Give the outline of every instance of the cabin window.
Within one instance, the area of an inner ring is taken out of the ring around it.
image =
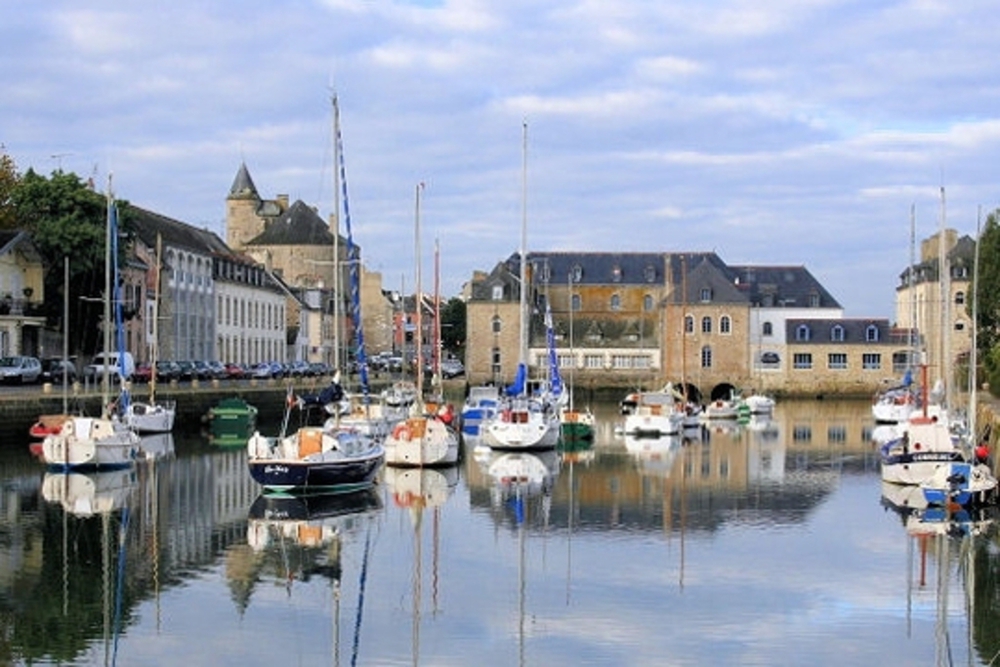
[[[712,332],[712,319],[708,316],[704,316],[701,321],[701,332],[707,334]]]
[[[686,315],[684,319],[684,332],[691,335],[694,331],[694,319],[692,315]]]
[[[839,325],[834,325],[831,330],[831,334],[830,339],[834,342],[844,342],[844,330],[843,326]]]
[[[866,329],[866,342],[875,342],[879,341],[879,328],[875,325],[869,325]]]
[[[729,316],[725,315],[720,318],[720,322],[719,329],[721,334],[731,334],[731,320]]]
[[[701,368],[712,368],[712,351],[710,346],[704,346],[701,350],[700,356],[701,360]]]

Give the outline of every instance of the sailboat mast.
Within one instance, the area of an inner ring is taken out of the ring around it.
[[[150,348],[151,356],[150,392],[149,401],[152,406],[155,402],[155,395],[157,371],[156,365],[158,358],[158,336],[159,306],[161,283],[161,277],[162,237],[160,233],[157,233],[156,250],[156,265],[154,283],[155,292],[153,308],[152,339]]]
[[[519,361],[526,365],[528,361],[528,339],[527,292],[527,259],[526,255],[527,239],[527,137],[528,127],[526,119],[522,127],[523,132],[522,143],[522,213],[520,251],[520,290],[519,298],[520,330],[520,338]]]
[[[105,277],[103,345],[104,359],[104,375],[102,385],[102,411],[107,409],[110,396],[110,360],[112,319],[111,314],[112,285],[111,264],[112,242],[112,220],[114,203],[112,191],[112,176],[109,172],[108,176],[106,198],[106,225],[105,248]]]
[[[981,224],[981,205],[977,212],[977,219],[976,242],[974,256],[971,296],[972,300],[971,311],[972,328],[971,333],[971,347],[969,357],[969,412],[968,417],[969,431],[973,440],[970,444],[974,447],[978,444],[977,423],[977,393],[978,377],[977,373],[978,363],[977,337],[978,323],[978,294]]]
[[[568,275],[568,290],[567,294],[568,304],[568,332],[570,352],[569,383],[569,407],[570,413],[574,411],[574,374],[576,363],[573,335],[573,310],[572,271]]]
[[[421,182],[416,185],[415,193],[415,276],[416,286],[414,304],[415,302],[415,321],[416,329],[415,336],[416,348],[415,355],[417,386],[418,397],[422,397],[423,393],[422,330],[422,281],[420,235],[420,206],[421,194],[424,184]]]
[[[340,121],[338,97],[335,93],[332,98],[334,122],[334,210],[330,224],[336,226],[332,229],[333,235],[333,247],[334,251],[333,264],[333,363],[334,373],[341,368],[341,286],[339,241],[340,197],[340,175],[338,167],[339,161],[339,144],[336,139],[340,133],[339,125]]]
[[[939,376],[944,383],[943,407],[950,408],[951,385],[950,340],[950,324],[951,320],[950,307],[950,268],[948,264],[945,242],[946,230],[946,208],[945,189],[942,184],[940,191],[941,195],[941,226],[939,238],[939,273],[941,296],[941,320],[940,324],[941,336],[941,351]]]
[[[435,312],[434,319],[435,333],[433,355],[433,368],[434,376],[433,381],[435,388],[440,388],[441,384],[441,329],[440,306],[440,254],[439,239],[435,238],[434,259],[434,300]]]

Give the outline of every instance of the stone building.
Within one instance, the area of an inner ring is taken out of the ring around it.
[[[564,377],[570,372],[578,386],[597,387],[657,388],[668,381],[688,383],[693,395],[705,399],[729,392],[754,388],[774,392],[816,393],[830,387],[829,378],[816,374],[794,373],[789,323],[801,320],[833,325],[842,320],[841,327],[852,335],[829,343],[843,347],[822,354],[873,354],[891,360],[896,344],[886,320],[873,320],[881,333],[877,338],[854,338],[855,324],[843,318],[843,308],[804,266],[729,266],[714,253],[648,253],[532,252],[527,255],[528,276],[529,352],[527,360],[536,376],[545,372],[545,311],[551,312],[560,366]],[[519,255],[515,253],[488,273],[477,272],[467,286],[467,333],[466,372],[470,383],[510,382],[519,360],[520,328]],[[869,395],[890,375],[891,363],[889,372],[844,376],[843,391]],[[861,361],[848,366],[861,371]]]
[[[0,356],[19,355],[39,355],[56,352],[42,350],[41,333],[46,319],[38,313],[44,298],[44,269],[41,256],[27,231],[0,231]]]

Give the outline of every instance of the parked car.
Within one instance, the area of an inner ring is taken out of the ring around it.
[[[147,383],[151,381],[153,373],[154,372],[151,364],[144,362],[136,366],[133,376],[133,381],[139,383]]]
[[[90,364],[84,368],[84,377],[90,381],[100,381],[106,372],[117,381],[120,376],[127,380],[132,378],[135,368],[134,356],[129,352],[120,353],[113,352],[109,353],[100,353],[95,356]]]
[[[248,376],[248,370],[242,365],[238,363],[229,363],[225,365],[226,377],[230,379],[241,379]]]
[[[210,377],[214,379],[226,379],[228,376],[228,372],[225,365],[221,362],[217,361],[210,361],[206,363],[209,370]]]
[[[441,362],[441,374],[444,379],[450,379],[464,375],[465,371],[463,363],[457,359],[446,359]]]
[[[40,381],[46,383],[61,384],[65,373],[66,378],[69,383],[75,382],[77,378],[77,370],[75,364],[71,361],[60,358],[46,358],[41,361],[41,374]]]
[[[38,382],[42,373],[41,362],[36,357],[26,356],[7,356],[0,359],[0,381],[7,383],[25,384]]]
[[[274,369],[270,363],[266,362],[261,362],[253,367],[250,376],[257,379],[266,379],[274,377]]]
[[[178,379],[182,381],[189,381],[196,377],[196,370],[194,362],[185,360],[175,362],[178,367]]]
[[[157,382],[168,382],[172,380],[179,380],[181,375],[181,369],[178,362],[167,360],[159,360],[156,362]]]

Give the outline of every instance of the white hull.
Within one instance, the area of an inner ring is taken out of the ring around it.
[[[384,482],[392,494],[394,503],[399,507],[419,509],[429,507],[439,507],[452,495],[458,484],[459,471],[457,466],[448,466],[443,468],[427,469],[388,467],[384,470]]]
[[[754,394],[745,398],[744,402],[751,414],[759,415],[772,413],[775,406],[775,401],[771,397],[759,394]]]
[[[708,404],[704,411],[704,417],[708,419],[718,419],[722,420],[729,419],[737,419],[739,412],[737,404],[735,402],[723,400],[717,400]]]
[[[451,465],[457,462],[459,453],[459,442],[457,433],[436,418],[428,417],[416,417],[397,424],[383,442],[386,454],[386,464],[392,466],[411,466],[415,467]]]
[[[176,413],[174,402],[149,404],[142,402],[135,402],[130,404],[124,418],[126,425],[139,433],[167,433],[172,431]]]
[[[140,438],[136,433],[109,419],[103,419],[83,417],[73,417],[64,424],[60,432],[46,437],[42,444],[42,459],[48,466],[67,468],[103,468],[124,467],[132,464],[141,451]]]
[[[881,474],[883,481],[902,485],[919,485],[931,479],[941,467],[961,458],[951,433],[945,420],[922,418],[912,418],[906,424],[898,438],[889,441],[880,446],[881,466]]]
[[[85,474],[83,473],[51,472],[45,474],[42,484],[42,496],[48,502],[61,504],[65,511],[80,517],[87,517],[102,513],[107,513],[123,507],[136,486],[136,477],[133,468]]]
[[[561,430],[561,424],[557,413],[553,411],[547,413],[528,411],[514,414],[527,415],[524,421],[507,421],[502,413],[480,428],[480,434],[485,444],[493,448],[508,449],[533,449],[554,448],[558,443]]]
[[[657,413],[639,406],[634,413],[627,415],[625,421],[624,434],[633,436],[650,435],[657,436],[679,434],[683,423],[683,416],[674,412],[663,412]]]

